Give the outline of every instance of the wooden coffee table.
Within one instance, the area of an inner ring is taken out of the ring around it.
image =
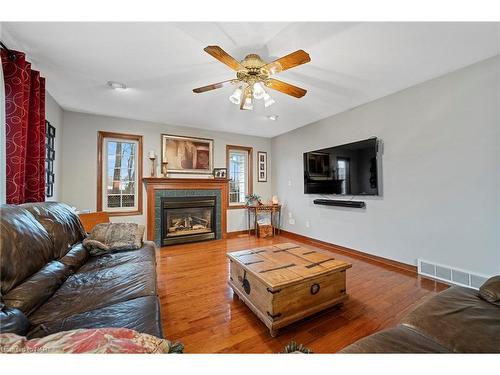
[[[284,243],[258,248],[228,253],[227,256],[230,261],[230,277],[229,284],[235,293],[264,323],[269,328],[271,336],[276,337],[279,329],[305,317],[335,305],[343,303],[348,297],[346,290],[346,270],[352,266],[348,263],[334,259],[333,254],[322,250],[310,250],[291,243]]]

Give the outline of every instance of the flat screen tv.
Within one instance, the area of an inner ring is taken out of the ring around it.
[[[377,147],[378,141],[376,137],[364,140],[304,153],[303,157],[304,163],[304,193],[309,194],[363,195],[378,195]]]

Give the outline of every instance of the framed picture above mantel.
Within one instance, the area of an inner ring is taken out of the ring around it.
[[[213,168],[213,139],[174,135],[162,134],[161,139],[161,151],[162,173],[200,174],[212,174]]]

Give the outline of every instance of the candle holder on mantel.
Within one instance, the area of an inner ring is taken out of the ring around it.
[[[149,154],[149,158],[151,162],[151,177],[155,177],[155,162],[156,156],[154,152],[155,151],[150,151]]]
[[[168,166],[168,162],[164,161],[162,161],[162,165],[161,172],[164,178],[168,177],[167,174]]]

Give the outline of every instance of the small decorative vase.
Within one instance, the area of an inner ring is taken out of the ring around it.
[[[272,198],[272,204],[274,205],[278,205],[279,203],[278,197],[275,195],[273,195]]]

